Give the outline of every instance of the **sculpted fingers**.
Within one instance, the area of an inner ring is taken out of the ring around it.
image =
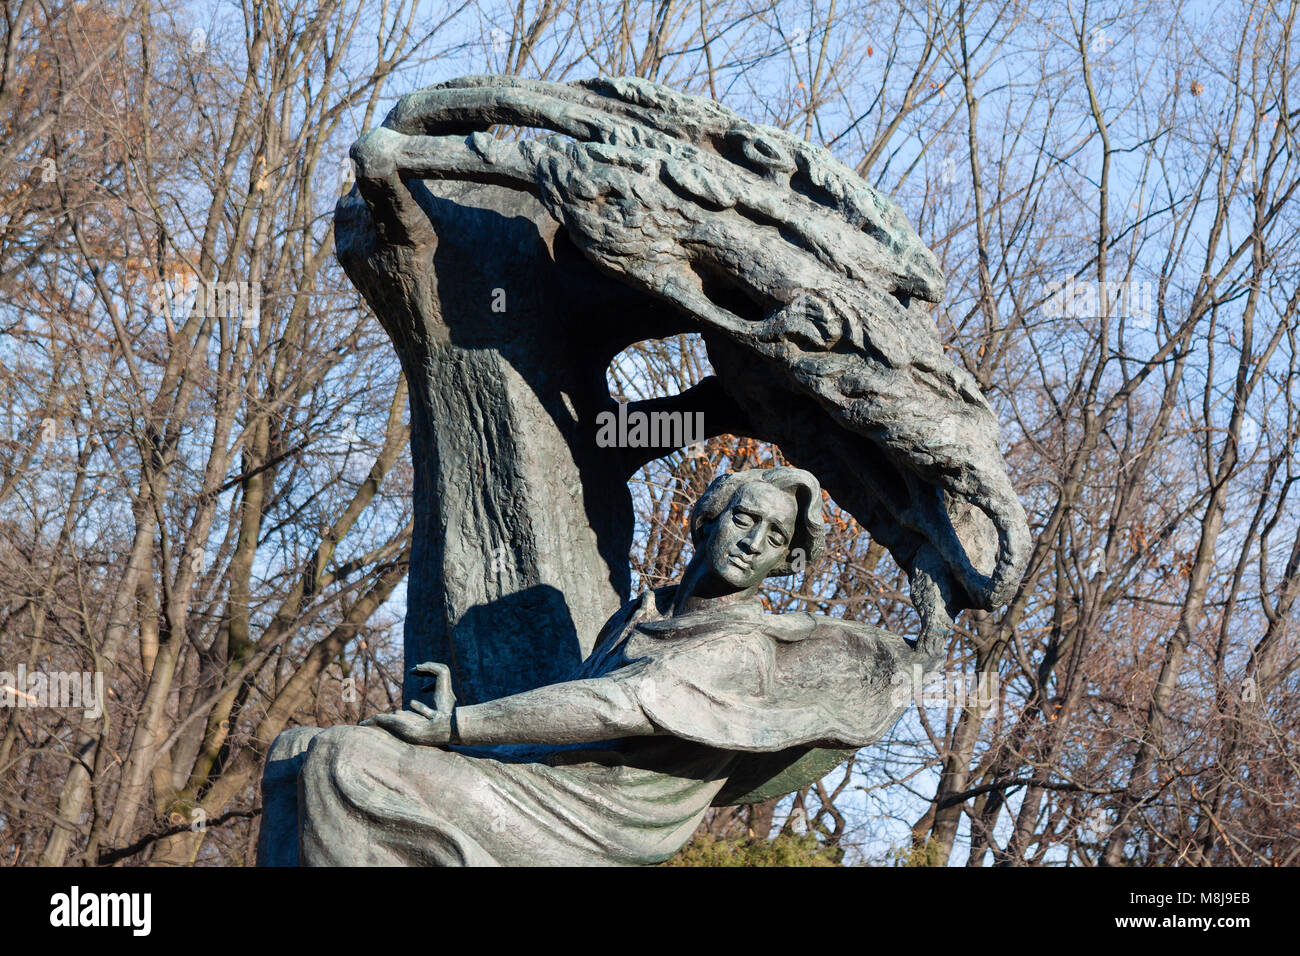
[[[433,686],[435,711],[448,715],[455,705],[456,698],[452,689],[452,675],[448,665],[437,662],[426,662],[412,667],[412,672],[424,676],[431,676],[436,680]],[[413,702],[412,709],[416,709]]]
[[[417,745],[438,746],[448,742],[450,735],[450,720],[448,716],[434,712],[432,718],[416,712],[404,711],[398,713],[376,715],[362,722],[361,726],[375,726],[392,734],[405,742]]]

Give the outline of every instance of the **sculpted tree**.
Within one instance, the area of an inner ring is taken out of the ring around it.
[[[632,512],[622,489],[630,474],[657,451],[610,452],[596,444],[595,416],[616,406],[603,381],[609,359],[632,342],[690,329],[703,335],[716,374],[683,394],[633,406],[628,412],[703,412],[707,433],[747,433],[779,444],[791,463],[809,467],[909,573],[928,648],[963,607],[995,607],[1013,588],[1026,552],[1023,514],[999,462],[996,422],[973,382],[944,356],[925,304],[943,293],[935,262],[894,206],[823,152],[779,131],[749,124],[719,105],[631,79],[561,85],[487,77],[455,81],[404,98],[384,123],[354,146],[359,190],[339,205],[339,256],[393,337],[412,382],[417,516],[406,656],[451,663],[462,699],[496,696],[558,677],[588,650],[599,620],[625,592]],[[495,123],[539,127],[569,136],[503,141],[485,132]],[[539,615],[553,623],[549,636],[510,620]]]

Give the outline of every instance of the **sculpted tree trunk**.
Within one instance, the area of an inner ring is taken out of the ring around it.
[[[628,551],[632,537],[632,507],[625,481],[640,463],[617,449],[597,448],[596,414],[617,408],[606,387],[605,370],[613,357],[631,342],[675,331],[627,289],[593,272],[556,222],[528,193],[488,185],[431,183],[415,190],[425,222],[374,222],[356,192],[338,205],[339,257],[392,336],[411,387],[415,525],[404,655],[409,666],[430,659],[451,664],[458,698],[473,703],[560,680],[587,654],[603,623],[629,595]],[[422,696],[408,672],[404,698]]]
[[[384,122],[353,145],[358,187],[337,206],[336,231],[340,261],[387,328],[411,385],[416,522],[406,630],[407,665],[434,659],[451,665],[458,697],[472,702],[561,679],[585,654],[604,620],[627,594],[632,512],[625,481],[641,464],[669,450],[599,448],[596,416],[616,407],[604,380],[609,360],[633,341],[684,331],[700,332],[718,375],[679,395],[642,403],[653,410],[703,413],[705,436],[734,432],[778,443],[793,463],[810,469],[909,573],[925,647],[932,650],[958,611],[1003,603],[1019,580],[1027,538],[1024,515],[1002,467],[995,419],[973,380],[945,358],[927,305],[942,296],[942,274],[897,207],[825,152],[772,128],[752,125],[715,103],[634,79],[560,84],[472,76],[404,97]],[[507,141],[488,134],[496,123],[555,131],[556,135]],[[408,675],[404,697],[421,694]]]

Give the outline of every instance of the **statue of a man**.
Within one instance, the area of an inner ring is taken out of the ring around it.
[[[766,577],[792,574],[801,559],[816,561],[825,538],[820,483],[806,470],[784,467],[727,473],[714,481],[696,503],[690,520],[695,553],[678,585],[643,594],[623,606],[604,626],[593,651],[569,680],[476,705],[455,707],[446,666],[430,663],[416,669],[437,679],[434,708],[413,701],[411,710],[371,717],[359,726],[300,728],[282,734],[271,748],[265,777],[261,861],[265,865],[533,865],[650,864],[666,860],[684,845],[727,780],[769,755],[803,747],[857,748],[877,740],[896,722],[908,702],[897,686],[919,657],[906,640],[878,628],[807,613],[774,615],[763,612],[757,595]]]

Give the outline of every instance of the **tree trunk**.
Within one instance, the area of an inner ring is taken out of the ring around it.
[[[595,273],[532,195],[500,187],[427,182],[428,190],[413,188],[435,232],[404,243],[377,241],[370,214],[355,192],[340,202],[337,227],[339,258],[393,338],[410,386],[415,521],[405,634],[405,662],[440,661],[451,665],[457,698],[468,704],[561,680],[588,653],[602,625],[629,595],[632,509],[626,480],[635,466],[620,449],[597,447],[595,415],[616,408],[605,381],[609,360],[630,343],[678,331],[624,287]],[[403,699],[431,699],[408,671]]]

